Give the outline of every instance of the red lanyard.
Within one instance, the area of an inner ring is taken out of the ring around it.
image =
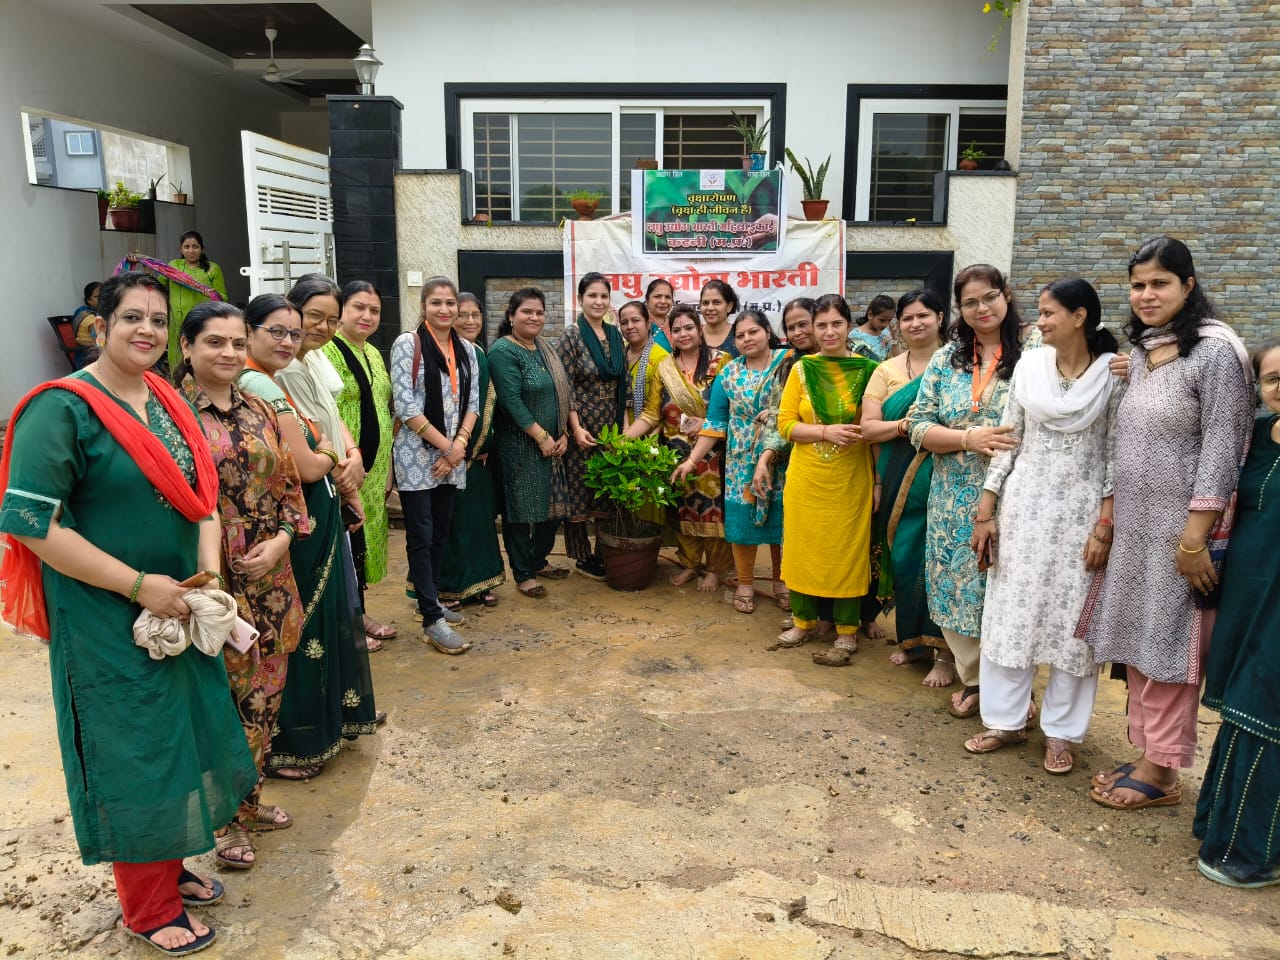
[[[972,403],[972,412],[978,413],[982,396],[997,372],[1002,355],[1002,345],[996,348],[993,361],[986,375],[980,375],[981,368],[979,347],[975,339],[974,347],[973,368],[971,383]]]

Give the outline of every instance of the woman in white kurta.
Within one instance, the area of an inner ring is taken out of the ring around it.
[[[1111,541],[1113,428],[1122,390],[1108,366],[1117,346],[1114,336],[1101,327],[1101,306],[1095,291],[1086,281],[1070,277],[1046,287],[1039,296],[1039,326],[1046,346],[1025,352],[1015,368],[1002,423],[1012,427],[1020,446],[997,454],[988,468],[972,534],[976,554],[990,559],[983,616],[980,666],[981,714],[986,729],[964,743],[969,752],[983,753],[1025,741],[1033,678],[1039,664],[1051,666],[1040,720],[1045,736],[1045,770],[1064,775],[1073,767],[1072,745],[1082,742],[1092,713],[1097,681],[1092,649],[1076,632],[1093,573],[1106,563]]]

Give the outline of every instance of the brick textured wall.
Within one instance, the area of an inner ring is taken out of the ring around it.
[[[1280,199],[1280,3],[1210,0],[1031,0],[1028,11],[1022,150],[1012,275],[1023,302],[1032,303],[1039,285],[1067,274],[1076,273],[1097,284],[1111,326],[1121,326],[1127,315],[1127,259],[1145,239],[1167,232],[1189,243],[1200,279],[1224,319],[1251,345],[1280,332],[1280,273],[1276,260]]]
[[[539,288],[546,296],[547,320],[543,335],[557,341],[564,329],[564,277],[548,278],[489,278],[484,292],[485,310],[487,321],[487,332],[490,342],[494,340],[497,329],[503,318],[511,295],[518,289],[530,286]]]

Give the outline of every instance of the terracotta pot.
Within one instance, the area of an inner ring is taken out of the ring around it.
[[[109,201],[104,198],[97,198],[99,225],[99,229],[105,229],[109,206]]]
[[[802,207],[807,221],[817,221],[822,220],[825,216],[829,201],[822,199],[817,200],[802,200]]]
[[[659,169],[659,163],[657,159],[637,159],[634,164],[635,169],[644,170],[655,170]]]
[[[594,201],[582,200],[572,200],[571,204],[578,215],[578,219],[583,220],[591,220],[599,204],[598,200]]]
[[[188,200],[188,195],[185,193],[179,193],[175,192],[172,197],[172,203],[185,205]]]
[[[968,158],[959,160],[957,167],[960,170],[970,171],[978,169],[978,162]]]
[[[597,526],[597,538],[600,545],[605,571],[606,582],[613,588],[619,590],[641,590],[648,586],[656,569],[658,556],[662,543],[662,532],[653,524],[645,524],[648,528],[657,531],[654,535],[638,538],[626,538],[614,536],[603,525]]]
[[[126,208],[110,208],[108,212],[113,230],[124,232],[137,232],[139,228],[139,211],[137,207],[130,207]]]
[[[743,171],[751,171],[753,161],[751,155],[747,154],[742,157],[742,167]]]

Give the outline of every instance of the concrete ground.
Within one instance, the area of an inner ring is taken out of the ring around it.
[[[978,722],[954,720],[941,710],[946,694],[921,687],[922,670],[888,664],[889,647],[866,641],[848,669],[819,668],[809,658],[816,645],[768,653],[783,614],[762,597],[754,616],[736,615],[724,596],[669,586],[667,563],[650,590],[625,595],[577,576],[549,584],[550,598],[530,601],[505,584],[496,609],[468,608],[472,652],[450,659],[425,647],[402,590],[403,541],[393,532],[393,575],[371,593],[371,610],[401,631],[372,661],[379,705],[391,713],[379,735],[355,742],[310,784],[269,783],[265,799],[284,805],[298,821],[291,830],[258,836],[258,866],[248,873],[221,871],[228,898],[199,914],[220,933],[206,957],[325,958],[750,958],[884,958],[1106,958],[1120,960],[1280,957],[1280,891],[1232,891],[1199,877],[1190,826],[1204,760],[1186,776],[1183,805],[1137,812],[1108,811],[1086,799],[1088,776],[1127,757],[1122,685],[1103,680],[1094,726],[1071,775],[1058,779],[1041,770],[1041,740],[976,758],[960,748]],[[60,770],[43,648],[5,635],[0,651],[4,733],[0,797],[0,954],[32,957],[156,956],[112,927],[116,907],[108,868],[78,863]],[[1216,732],[1216,716],[1202,716],[1202,757]]]

